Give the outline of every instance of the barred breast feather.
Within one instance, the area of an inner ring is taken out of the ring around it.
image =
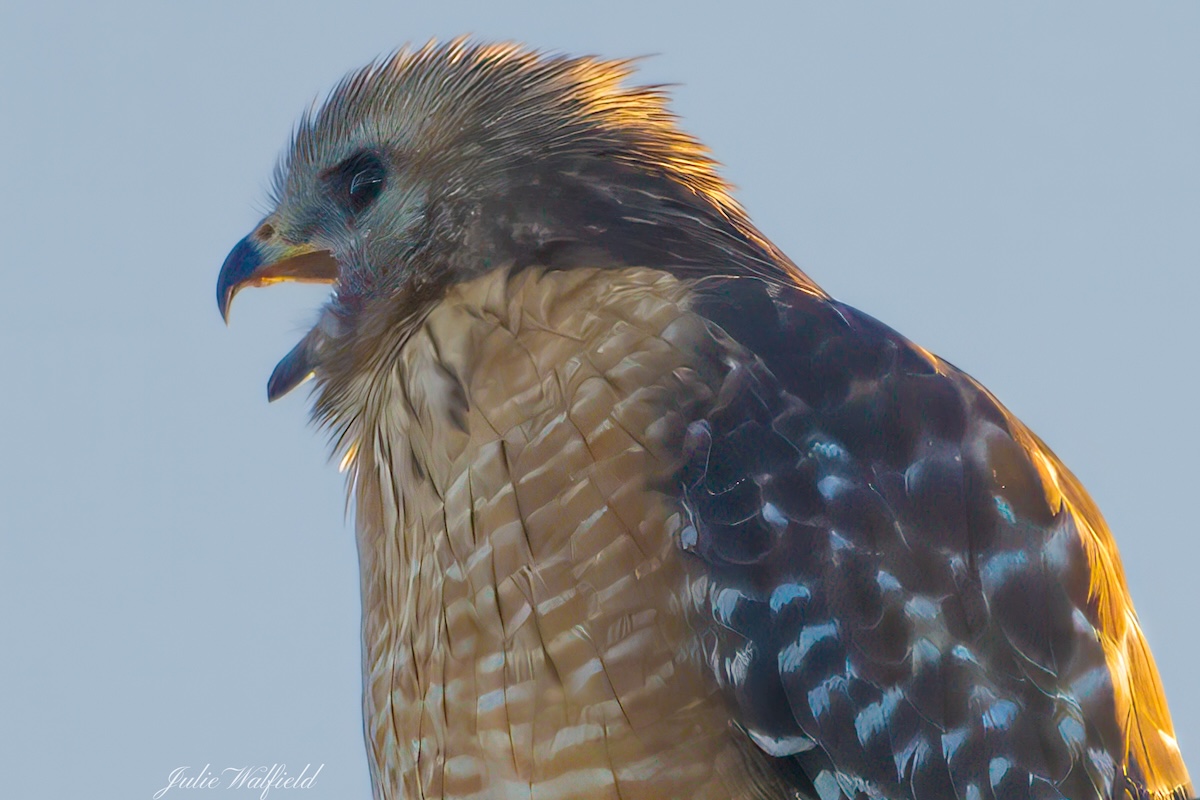
[[[363,564],[366,723],[375,781],[385,797],[658,798],[1182,798],[1189,787],[1156,671],[1132,608],[1110,532],[1084,490],[1052,453],[975,381],[862,313],[805,289],[753,277],[682,279],[655,268],[531,269],[494,272],[451,289],[386,366],[356,390],[362,412],[345,432]]]

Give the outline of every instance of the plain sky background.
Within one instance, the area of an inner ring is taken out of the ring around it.
[[[314,319],[322,289],[290,286],[240,295],[228,330],[215,310],[214,283],[225,252],[260,219],[273,164],[300,112],[348,71],[405,42],[469,33],[567,51],[621,57],[648,54],[643,79],[672,83],[682,124],[711,147],[756,223],[832,294],[872,314],[978,377],[1060,454],[1092,491],[1115,531],[1138,610],[1162,671],[1184,754],[1200,772],[1200,522],[1197,299],[1200,280],[1200,3],[960,3],[548,2],[185,2],[5,3],[0,11],[0,420],[0,796],[148,799],[178,765],[325,764],[313,790],[270,797],[369,798],[360,716],[358,569],[341,483],[321,434],[308,427],[305,391],[268,406],[264,386],[271,369]],[[179,797],[258,797],[248,791]]]

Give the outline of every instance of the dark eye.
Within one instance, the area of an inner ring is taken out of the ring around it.
[[[387,174],[386,169],[381,159],[376,154],[368,152],[360,152],[330,170],[326,175],[326,180],[330,183],[333,193],[356,214],[364,210],[373,203],[385,187]]]
[[[372,203],[376,199],[383,189],[386,175],[381,167],[372,167],[357,172],[351,180],[349,191],[350,203],[355,212],[361,211]]]

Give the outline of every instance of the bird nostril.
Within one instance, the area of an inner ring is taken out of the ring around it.
[[[273,226],[268,223],[264,223],[254,232],[254,238],[260,241],[265,241],[271,238],[275,233]]]

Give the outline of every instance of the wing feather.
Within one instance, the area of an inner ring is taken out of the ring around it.
[[[767,754],[800,768],[821,800],[840,797],[1182,797],[1190,790],[1156,669],[1133,609],[1112,535],[1083,487],[1048,448],[973,379],[862,313],[812,293],[751,278],[702,281],[694,305],[731,352],[729,372],[712,411],[689,427],[682,497],[694,526],[684,535],[684,545],[703,565],[709,588],[693,609],[707,627],[708,662],[737,707],[737,722]]]

